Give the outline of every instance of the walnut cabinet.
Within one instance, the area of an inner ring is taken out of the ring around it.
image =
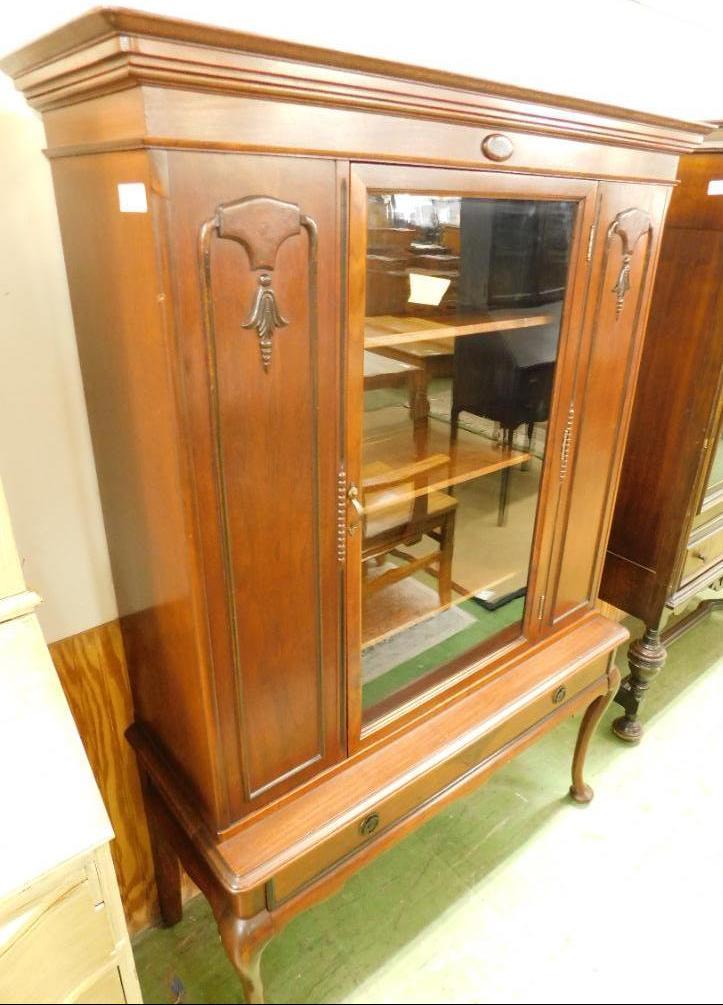
[[[295,913],[335,889],[351,873],[571,713],[585,710],[573,764],[573,798],[592,797],[581,773],[590,735],[620,681],[612,656],[626,631],[597,613],[595,605],[663,222],[679,156],[699,143],[704,127],[434,72],[124,11],[94,11],[2,61],[44,118],[103,506],[137,714],[129,734],[144,771],[160,896],[167,923],[180,918],[180,864],[206,893],[249,1000],[262,1000],[258,958],[265,942]]]
[[[613,723],[617,736],[631,743],[641,739],[640,703],[666,661],[666,647],[723,601],[723,321],[723,146],[721,130],[716,130],[695,153],[680,158],[679,184],[674,191],[664,233],[630,428],[601,587],[601,597],[643,621],[644,633],[629,646],[629,672],[616,698],[625,713]]]

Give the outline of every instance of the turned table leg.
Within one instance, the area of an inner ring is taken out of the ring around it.
[[[608,692],[599,696],[589,705],[584,714],[579,730],[573,757],[572,770],[572,784],[570,788],[570,795],[577,803],[587,803],[591,801],[594,794],[592,789],[584,780],[584,773],[585,761],[590,741],[600,720],[615,696],[620,682],[620,674],[616,667],[612,667],[609,677],[610,685]]]
[[[640,706],[651,683],[664,666],[667,654],[662,642],[659,628],[648,625],[645,630],[643,637],[634,641],[630,646],[628,652],[628,662],[631,673],[624,679],[615,700],[624,708],[625,714],[614,721],[612,728],[614,733],[621,739],[630,743],[638,743],[643,731],[638,716]]]

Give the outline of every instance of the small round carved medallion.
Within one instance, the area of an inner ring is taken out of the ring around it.
[[[484,155],[489,159],[493,161],[499,162],[507,160],[512,155],[514,148],[511,140],[503,134],[499,133],[493,133],[486,136],[481,143],[481,148]]]
[[[380,819],[378,813],[372,813],[362,820],[359,826],[360,833],[365,836],[371,835],[378,827]]]
[[[553,703],[558,704],[564,701],[566,697],[566,688],[564,685],[557,688],[553,694],[552,699]]]

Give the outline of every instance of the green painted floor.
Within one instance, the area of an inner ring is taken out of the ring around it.
[[[668,664],[645,705],[646,737],[638,748],[625,747],[610,734],[609,724],[618,706],[611,707],[588,756],[588,778],[598,794],[588,807],[573,806],[565,797],[577,720],[569,720],[499,772],[477,792],[451,806],[352,878],[341,892],[295,919],[265,950],[262,966],[268,1003],[276,1003],[691,1002],[720,1002],[720,924],[723,884],[723,613],[718,611],[670,647]],[[210,912],[201,897],[188,904],[184,921],[173,929],[144,932],[133,945],[145,1002],[242,1003],[242,992],[221,948]]]

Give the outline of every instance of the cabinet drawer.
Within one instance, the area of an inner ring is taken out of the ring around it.
[[[431,757],[421,764],[419,772],[400,789],[389,795],[380,791],[378,801],[370,802],[366,810],[276,875],[270,885],[269,907],[274,907],[372,841],[473,772],[488,758],[605,675],[608,656],[603,656],[555,684],[545,692],[531,698],[528,704],[521,703],[510,716],[500,714],[500,723],[467,743],[461,738],[459,751],[450,754],[448,747],[436,762]]]
[[[0,1001],[35,1003],[62,1001],[73,996],[74,990],[105,964],[114,952],[114,941],[105,904],[97,904],[96,889],[89,881],[85,872],[79,872],[36,899],[25,902],[20,910],[0,919]]]
[[[723,559],[723,526],[713,533],[696,541],[688,546],[681,579],[681,583],[685,583],[693,579],[718,562]]]
[[[112,970],[106,972],[79,994],[73,998],[74,1005],[120,1005],[126,1002],[123,986],[118,968],[114,966]]]

